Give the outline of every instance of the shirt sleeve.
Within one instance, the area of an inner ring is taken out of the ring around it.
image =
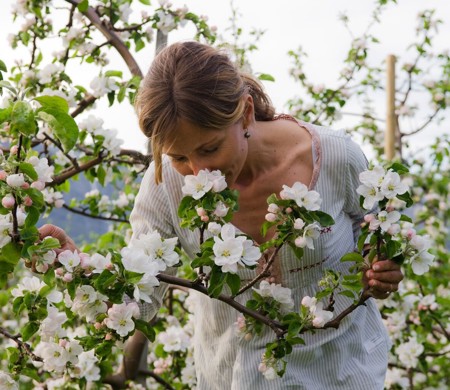
[[[356,191],[360,184],[359,175],[362,171],[366,170],[368,166],[368,161],[362,150],[349,136],[347,140],[347,165],[346,188],[344,208],[344,211],[349,215],[353,222],[353,233],[356,246],[358,237],[360,233],[360,225],[367,211],[360,206],[360,196]]]
[[[133,234],[132,237],[137,239],[140,235],[156,230],[164,238],[170,238],[175,236],[168,197],[166,184],[164,182],[157,185],[155,181],[154,164],[152,163],[148,169],[144,176],[130,216],[130,221]],[[161,282],[159,287],[156,287],[151,297],[152,303],[138,303],[141,313],[141,319],[145,320],[149,320],[154,317],[161,306],[165,294],[168,288],[168,284]],[[172,267],[165,270],[164,274],[176,275],[176,268]]]

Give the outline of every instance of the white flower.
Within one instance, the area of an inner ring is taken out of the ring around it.
[[[213,212],[218,218],[224,217],[227,215],[229,208],[221,201],[220,201],[216,203],[214,212]]]
[[[13,174],[9,175],[6,179],[7,184],[11,187],[20,187],[25,184],[25,182],[24,175],[21,173],[17,173],[19,174]]]
[[[60,345],[53,342],[42,342],[38,344],[35,350],[36,355],[42,357],[44,365],[44,369],[48,371],[54,371],[60,373],[65,369],[69,357],[67,351]]]
[[[53,180],[54,166],[50,166],[48,165],[48,161],[45,157],[40,159],[35,156],[33,156],[28,159],[28,163],[32,164],[35,170],[38,175],[38,179],[37,180],[45,183],[46,182],[52,182]]]
[[[278,375],[276,371],[273,367],[268,367],[263,373],[264,377],[268,380],[274,380],[278,378]]]
[[[270,203],[272,204],[269,204],[267,211],[271,213],[276,213],[280,210],[278,206],[274,203]]]
[[[293,186],[289,187],[283,184],[283,189],[280,193],[280,197],[283,199],[290,199],[295,201],[299,207],[304,207],[308,210],[312,211],[319,210],[321,202],[320,194],[315,191],[308,191],[308,187],[304,184],[299,182],[295,182]]]
[[[363,184],[357,188],[356,192],[360,195],[364,197],[363,208],[367,210],[369,210],[373,208],[375,204],[376,204],[381,200],[384,198],[378,187],[379,186],[370,186]]]
[[[385,198],[391,199],[395,197],[399,194],[404,194],[408,190],[408,186],[402,182],[398,172],[388,171],[384,177],[381,186],[381,192]]]
[[[292,298],[292,293],[291,289],[283,287],[279,284],[272,284],[271,286],[271,290],[272,296],[275,300],[281,304],[282,309],[287,310],[292,309],[294,305],[294,302]]]
[[[120,304],[113,304],[111,308],[108,311],[108,316],[105,321],[106,326],[111,329],[115,330],[121,337],[124,337],[134,330],[135,326],[134,322],[132,319],[133,317],[138,318],[140,315],[139,308],[135,302],[132,302],[128,304],[124,303]]]
[[[39,334],[46,340],[50,340],[51,338],[56,337],[60,338],[65,336],[66,332],[64,328],[62,328],[62,324],[67,321],[67,316],[65,312],[61,312],[56,308],[52,306],[48,306],[48,315],[42,322],[40,326]]]
[[[73,272],[73,269],[79,265],[80,263],[80,258],[79,254],[75,251],[73,252],[69,250],[65,250],[58,255],[58,261],[62,264],[64,265],[65,269],[69,272]]]
[[[221,225],[216,222],[210,222],[208,225],[207,229],[211,234],[216,235],[220,234],[221,229]]]
[[[26,291],[34,293],[38,293],[41,289],[42,287],[46,286],[46,284],[38,278],[34,276],[30,277],[25,277],[20,281],[22,282],[17,285],[17,288],[12,289],[11,292],[12,296],[16,298],[16,297],[20,297],[24,296],[24,292]]]
[[[305,241],[305,245],[310,249],[314,249],[314,244],[313,240],[318,238],[320,235],[320,227],[315,221],[313,224],[307,225],[304,229],[303,238]]]
[[[172,14],[166,14],[164,11],[160,10],[156,12],[156,13],[159,19],[159,20],[156,25],[157,29],[161,31],[162,33],[166,35],[172,30],[177,27],[176,26],[175,20]]]
[[[129,4],[130,3],[124,3],[119,6],[119,17],[123,22],[128,23],[128,21],[129,17],[132,12],[132,10]]]
[[[323,310],[323,303],[319,301],[316,305],[314,312],[314,318],[312,322],[313,326],[317,328],[322,328],[327,322],[331,320],[333,316],[332,312],[327,310]]]
[[[378,219],[380,223],[379,225],[382,230],[386,232],[387,231],[388,231],[390,227],[400,219],[401,215],[398,211],[394,211],[388,212],[384,210],[379,213],[378,214]]]
[[[208,173],[208,177],[209,179],[212,183],[212,191],[216,193],[218,193],[226,189],[227,185],[225,178],[225,177],[219,170],[215,170]]]
[[[428,271],[430,267],[434,260],[435,256],[426,251],[422,251],[417,254],[410,259],[411,265],[413,272],[417,275],[422,275]]]
[[[143,275],[141,279],[135,284],[135,288],[133,294],[134,299],[137,301],[142,300],[146,302],[151,303],[152,301],[150,297],[154,291],[154,287],[159,286],[159,281],[156,277],[148,273]]]
[[[93,96],[98,98],[112,91],[116,91],[119,87],[116,82],[113,78],[102,76],[98,76],[100,77],[96,77],[91,81],[90,86],[93,89],[92,94]]]
[[[271,285],[268,281],[264,280],[260,282],[260,284],[259,289],[253,288],[261,297],[272,297],[272,290]]]
[[[38,72],[37,75],[41,84],[46,84],[51,82],[54,74],[58,72],[62,72],[64,70],[64,66],[60,63],[52,63],[47,65]]]
[[[0,388],[6,390],[18,390],[19,388],[17,384],[9,375],[2,371],[0,371]]]
[[[107,310],[107,306],[106,302],[108,298],[102,294],[95,291],[93,287],[88,285],[84,285],[77,288],[76,292],[75,297],[72,303],[70,301],[70,297],[66,296],[66,306],[68,305],[73,313],[75,313],[81,317],[85,317],[88,322],[95,320],[96,316],[101,313],[105,313]]]
[[[214,239],[215,243],[213,246],[213,251],[215,256],[214,260],[215,264],[222,267],[222,272],[237,273],[237,266],[241,258],[244,249],[243,242],[246,240],[244,236],[235,237],[235,229],[233,225],[229,224],[226,224],[222,226],[220,237],[215,235]]]
[[[181,351],[186,351],[190,347],[191,341],[190,337],[184,330],[184,329],[178,326],[169,326],[166,330],[158,335],[158,340],[163,346],[164,351],[168,352]]]
[[[160,269],[160,265],[156,262],[151,261],[150,256],[145,252],[143,248],[135,247],[125,247],[121,250],[122,260],[122,264],[126,270],[138,273],[147,274],[155,276],[159,273]]]
[[[112,266],[111,259],[111,253],[109,253],[105,256],[102,255],[98,253],[94,253],[93,255],[87,258],[83,265],[87,266],[90,270],[91,268],[93,273],[100,273],[104,270],[111,267]]]
[[[300,230],[305,226],[305,222],[300,218],[296,218],[298,219],[295,219],[294,224],[294,229]]]
[[[197,175],[189,175],[185,176],[184,180],[185,184],[182,188],[183,195],[193,196],[192,197],[197,200],[204,196],[208,191],[212,189],[213,184],[209,178],[209,172],[205,170],[200,170]]]
[[[243,243],[243,248],[242,255],[241,259],[239,263],[244,266],[253,266],[257,264],[259,259],[261,258],[261,252],[259,248],[260,247],[255,246],[253,241],[251,240],[245,240]]]
[[[408,342],[401,344],[395,349],[399,359],[405,367],[410,368],[416,368],[418,361],[418,357],[422,354],[424,350],[424,346],[418,342],[414,336],[409,338]]]
[[[9,216],[5,215],[0,215],[0,248],[4,247],[6,245],[10,242],[11,242],[11,236],[9,235],[12,230],[13,226],[12,222],[9,220]]]
[[[79,129],[83,129],[92,134],[96,135],[98,130],[102,130],[104,121],[100,118],[96,117],[93,115],[89,115],[88,117],[82,120],[79,124]]]
[[[150,256],[151,260],[158,262],[162,271],[167,267],[171,267],[175,265],[179,262],[179,254],[175,250],[178,239],[177,237],[173,238],[162,239],[159,233],[155,232],[151,232],[147,234],[141,234],[137,240],[132,240],[131,246],[144,249],[145,252]]]
[[[94,350],[82,352],[79,356],[79,361],[77,365],[80,371],[79,376],[86,379],[88,381],[98,381],[100,378],[100,368],[96,365],[98,360],[94,353]]]
[[[77,340],[70,340],[72,341],[67,341],[64,346],[65,351],[66,350],[68,357],[68,361],[72,363],[73,364],[77,364],[79,360],[79,356],[83,353],[83,349]]]

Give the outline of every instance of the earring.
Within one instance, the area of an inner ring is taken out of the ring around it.
[[[245,129],[244,136],[244,137],[248,139],[248,137],[249,139],[251,135],[248,130],[248,129]]]

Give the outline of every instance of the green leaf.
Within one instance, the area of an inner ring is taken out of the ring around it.
[[[29,340],[38,330],[39,329],[39,325],[37,322],[31,321],[30,321],[23,327],[21,329],[22,340],[25,342]]]
[[[77,141],[78,137],[79,131],[78,127],[74,119],[69,115],[61,111],[50,108],[45,107],[40,109],[37,115],[40,119],[44,120],[52,129],[55,136],[61,143],[65,152],[69,152],[75,145]]]
[[[21,256],[21,247],[18,243],[11,242],[2,247],[0,251],[1,256],[0,260],[7,263],[11,264],[14,266],[16,266]]]
[[[105,73],[106,78],[107,77],[122,77],[123,74],[122,71],[110,70]]]
[[[102,272],[96,280],[95,279],[94,285],[100,292],[104,291],[112,284],[113,284],[117,277],[110,271],[105,269]]]
[[[203,257],[195,258],[191,263],[191,267],[193,268],[197,268],[201,266],[211,266],[215,263],[214,262],[209,256],[201,256]]]
[[[1,88],[6,88],[11,91],[14,95],[17,95],[17,90],[12,86],[10,82],[3,80],[1,80],[0,83],[0,90],[1,92]]]
[[[237,274],[227,273],[226,278],[226,282],[230,288],[232,295],[233,295],[237,294],[240,288],[241,281],[239,276]]]
[[[211,273],[210,284],[208,288],[208,295],[209,295],[214,298],[217,298],[221,293],[224,285],[225,279],[224,275],[221,270],[218,266],[214,265],[212,268]]]
[[[39,220],[40,216],[40,214],[39,210],[35,207],[28,207],[27,210],[27,216],[25,220],[25,227],[28,227],[35,226]]]
[[[409,169],[405,166],[402,164],[396,162],[387,168],[389,171],[390,169],[394,171],[401,175],[402,174],[409,173]]]
[[[293,242],[288,242],[289,245],[293,251],[297,258],[297,259],[301,260],[303,258],[303,254],[304,252],[303,248],[300,248],[296,246]]]
[[[322,227],[325,227],[333,225],[335,222],[333,218],[328,214],[319,210],[312,212],[313,219],[317,221],[318,221]]]
[[[98,356],[102,357],[106,357],[111,354],[112,348],[114,344],[110,341],[105,341],[96,346],[95,351]]]
[[[0,71],[7,72],[7,68],[5,64],[1,59],[0,61]]]
[[[11,117],[12,108],[10,107],[6,107],[8,108],[0,109],[0,124],[4,123],[5,122],[9,122]]]
[[[412,223],[413,222],[412,218],[409,217],[409,216],[402,214],[400,218],[401,221],[404,221]]]
[[[78,5],[77,7],[79,11],[83,13],[87,11],[89,6],[89,1],[87,0],[82,0]]]
[[[11,114],[11,132],[18,132],[28,137],[35,135],[37,130],[34,113],[29,103],[22,101],[18,101],[14,103],[13,108]]]
[[[142,4],[147,5],[151,5],[150,0],[139,0]]]
[[[410,207],[414,203],[411,197],[409,192],[408,191],[403,194],[397,194],[397,198],[404,201],[406,203],[406,207]]]
[[[19,167],[20,171],[24,173],[30,177],[33,181],[36,181],[38,179],[38,175],[34,168],[35,167],[31,164],[26,162],[20,162]]]
[[[106,171],[103,167],[103,165],[99,165],[97,168],[97,177],[101,185],[103,186],[105,185]]]
[[[136,329],[142,332],[147,338],[152,343],[155,339],[155,332],[152,327],[150,323],[148,321],[144,321],[139,319],[133,319],[135,323]]]
[[[59,96],[50,96],[46,95],[44,96],[36,97],[34,100],[38,101],[42,106],[42,107],[47,108],[53,110],[60,111],[67,114],[69,110],[69,106],[67,101],[63,98]]]
[[[363,263],[364,261],[364,257],[360,254],[355,252],[352,252],[348,253],[343,256],[342,257],[340,261],[343,262],[350,262]]]
[[[275,80],[275,79],[272,75],[264,73],[262,73],[258,75],[258,78],[261,80],[274,82]]]
[[[44,198],[42,192],[34,188],[29,188],[23,191],[23,192],[29,196],[32,200],[33,204],[33,206],[39,209],[43,207],[44,203]]]

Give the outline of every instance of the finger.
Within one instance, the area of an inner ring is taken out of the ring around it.
[[[368,283],[369,287],[373,290],[379,292],[389,293],[398,291],[398,283],[392,282],[382,282],[378,280],[374,279],[370,279]]]
[[[391,260],[381,260],[375,262],[372,267],[373,270],[378,272],[385,271],[396,270],[400,270],[401,266],[393,261]]]
[[[40,239],[44,239],[46,237],[52,237],[58,239],[59,241],[63,240],[65,241],[66,234],[63,229],[62,229],[57,226],[49,224],[45,224],[37,230],[39,230],[39,235]]]
[[[366,276],[369,281],[372,280],[377,280],[381,282],[388,283],[393,283],[397,284],[401,282],[402,281],[404,277],[402,272],[398,270],[394,271],[376,272],[373,271],[373,270],[369,270],[366,272]]]

